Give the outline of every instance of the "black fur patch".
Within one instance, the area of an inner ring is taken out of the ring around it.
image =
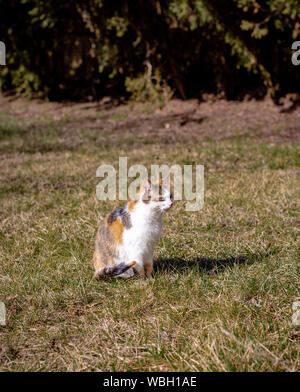
[[[130,214],[126,208],[127,207],[119,207],[111,212],[109,215],[107,220],[108,224],[111,224],[119,218],[121,218],[123,226],[128,229],[131,228],[132,224],[131,223]]]
[[[115,266],[106,267],[104,271],[104,275],[107,276],[116,276],[121,274],[127,271],[132,266],[129,266],[124,263],[119,263],[121,264],[113,265]]]

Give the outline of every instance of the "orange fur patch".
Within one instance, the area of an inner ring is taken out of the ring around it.
[[[110,229],[113,235],[114,239],[116,243],[122,243],[122,236],[124,229],[124,227],[120,218],[117,219],[117,220],[113,222],[110,226]]]
[[[142,184],[137,190],[137,194],[138,200],[140,197],[140,196],[144,190],[144,188]]]
[[[133,211],[136,203],[138,202],[136,201],[130,201],[128,204],[128,209],[129,211]]]
[[[109,257],[109,265],[114,265],[115,263],[115,259],[113,257]]]
[[[100,252],[96,249],[93,256],[93,264],[95,269],[98,270],[106,266],[102,261],[101,258]]]

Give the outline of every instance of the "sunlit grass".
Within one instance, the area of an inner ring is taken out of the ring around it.
[[[37,371],[89,371],[93,370],[122,371],[299,371],[299,329],[292,325],[292,303],[299,294],[299,265],[296,249],[298,215],[297,194],[299,182],[297,170],[299,155],[295,144],[280,145],[238,137],[216,141],[208,138],[197,141],[181,140],[168,145],[165,134],[158,138],[136,135],[124,130],[124,134],[108,132],[104,126],[89,128],[82,122],[77,129],[66,126],[77,118],[69,117],[56,121],[52,119],[17,121],[2,113],[0,150],[2,154],[0,199],[1,227],[0,238],[1,242],[0,299],[7,307],[7,327],[0,327],[0,370]],[[119,202],[100,202],[96,197],[96,168],[105,162],[118,166],[118,156],[128,156],[128,165],[140,163],[149,167],[152,163],[205,164],[205,201],[203,210],[193,213],[185,212],[184,202],[177,202],[165,218],[163,235],[155,254],[155,279],[147,282],[139,279],[94,282],[91,261],[95,231],[98,223]],[[126,117],[117,113],[112,121]]]

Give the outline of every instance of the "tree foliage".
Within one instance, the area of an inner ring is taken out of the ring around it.
[[[37,91],[51,99],[69,97],[80,98],[89,95],[96,99],[106,94],[117,95],[127,93],[147,99],[156,94],[170,95],[171,91],[183,98],[198,97],[204,92],[223,92],[228,99],[235,98],[243,91],[263,86],[265,90],[269,90],[276,101],[285,93],[295,91],[300,84],[299,69],[291,63],[291,44],[299,38],[300,24],[300,5],[298,0],[134,0],[67,0],[63,1],[27,0],[0,0],[1,19],[0,38],[6,44],[7,56],[7,66],[0,68],[0,82],[2,90],[15,89],[19,92],[31,93]]]

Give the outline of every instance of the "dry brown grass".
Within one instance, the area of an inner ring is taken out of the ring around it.
[[[253,123],[248,124],[247,136],[241,124],[241,132],[236,132],[233,115],[223,127],[232,130],[222,138],[220,118],[209,133],[206,122],[192,122],[191,138],[186,123],[180,126],[180,118],[176,118],[173,137],[171,121],[163,122],[155,136],[146,132],[154,120],[148,112],[140,114],[127,107],[97,111],[94,107],[74,106],[71,113],[60,106],[51,112],[52,104],[38,105],[21,106],[25,103],[18,101],[4,108],[0,120],[2,162],[0,174],[1,249],[0,300],[5,302],[7,310],[7,327],[0,327],[0,370],[37,371],[89,371],[93,370],[122,371],[300,371],[299,329],[292,325],[292,303],[299,295],[299,263],[296,250],[298,216],[297,193],[299,186],[299,158],[297,146],[289,137],[277,138],[279,132],[269,128],[259,140]],[[202,212],[185,213],[184,202],[177,202],[165,219],[164,234],[156,251],[155,279],[151,281],[134,280],[94,282],[91,261],[94,236],[98,221],[118,203],[97,201],[95,193],[97,167],[104,163],[111,163],[118,167],[118,156],[129,156],[129,165],[139,162],[148,166],[152,163],[183,164],[194,163],[205,164],[205,203]],[[218,129],[218,141],[214,137],[214,129]],[[153,113],[159,119],[163,113]],[[34,118],[36,106],[40,110]]]

